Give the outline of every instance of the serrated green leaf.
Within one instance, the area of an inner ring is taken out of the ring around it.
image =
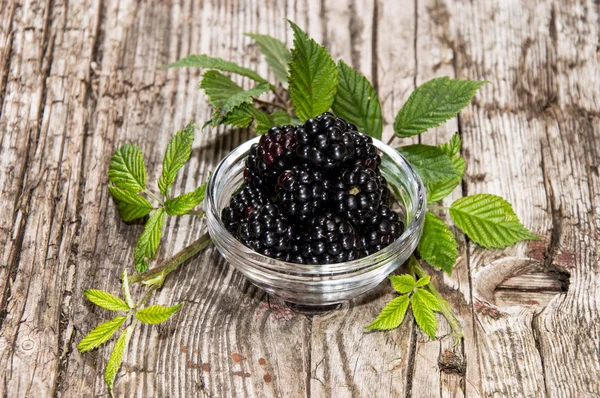
[[[163,196],[168,196],[168,192],[175,179],[178,172],[188,160],[191,154],[194,135],[194,130],[196,126],[194,123],[189,123],[184,129],[179,131],[173,136],[168,145],[163,160],[163,165],[162,174],[158,182],[159,188]]]
[[[125,144],[116,150],[111,159],[108,173],[108,177],[111,182],[121,189],[135,193],[145,191],[146,187],[146,170],[142,153],[139,147],[129,144]]]
[[[370,325],[365,328],[367,330],[388,330],[396,328],[401,324],[405,317],[409,303],[409,297],[406,295],[402,295],[390,301],[384,308],[375,320]]]
[[[458,134],[454,134],[449,142],[439,146],[440,149],[450,157],[453,165],[458,172],[460,176],[430,184],[427,188],[428,200],[429,203],[436,202],[448,196],[461,183],[466,167],[466,163],[464,159],[458,155],[461,147],[461,141]]]
[[[296,115],[303,121],[328,111],[334,102],[337,86],[337,66],[326,49],[311,39],[293,22],[289,21],[294,33],[294,48],[291,53],[290,72],[288,79],[290,96],[295,107]]]
[[[136,219],[144,217],[152,211],[153,205],[145,198],[135,193],[121,189],[116,186],[109,185],[108,188],[110,193],[117,202],[117,206],[121,219],[126,222],[132,221]]]
[[[139,320],[145,323],[152,324],[156,324],[161,323],[167,320],[176,312],[180,309],[183,303],[179,303],[179,304],[169,307],[162,306],[158,305],[153,305],[145,308],[141,310],[137,311],[136,316]]]
[[[433,184],[443,181],[447,181],[461,176],[455,168],[450,157],[440,149],[438,147],[420,144],[416,144],[397,148],[397,149],[409,162],[415,169],[423,181],[427,189]]]
[[[122,362],[123,356],[133,333],[135,327],[135,323],[133,323],[125,329],[116,342],[107,364],[105,371],[105,381],[109,394],[113,397],[113,387],[115,379]]]
[[[418,244],[418,249],[419,253],[424,260],[431,265],[439,268],[451,275],[453,267],[456,262],[458,245],[452,232],[443,220],[431,212],[427,212],[425,217],[422,236]]]
[[[405,294],[411,292],[415,287],[415,281],[412,276],[407,274],[395,276],[390,276],[389,278],[391,282],[394,289],[400,293]]]
[[[276,77],[282,84],[283,88],[288,89],[288,84],[287,76],[288,72],[288,66],[291,59],[291,55],[289,50],[283,42],[275,38],[267,35],[247,33],[246,35],[252,38],[258,45],[261,52],[265,57],[266,60]]]
[[[434,341],[436,333],[438,323],[437,319],[433,310],[421,302],[418,295],[414,294],[411,298],[412,309],[413,315],[418,326]],[[416,291],[420,291],[423,289],[419,289]]]
[[[269,82],[252,70],[238,65],[233,62],[223,60],[223,59],[215,57],[211,57],[205,54],[197,55],[193,54],[185,57],[173,63],[167,65],[161,66],[161,69],[171,68],[192,67],[207,69],[214,69],[226,72],[235,73],[249,78],[259,83],[267,83]]]
[[[477,194],[458,199],[450,206],[450,214],[456,225],[473,241],[486,248],[503,248],[524,240],[539,240],[538,236],[530,232],[523,226],[514,212],[510,203],[498,196],[489,194]]]
[[[202,185],[192,192],[186,193],[172,199],[167,200],[165,203],[165,209],[168,215],[182,215],[193,209],[197,206],[204,200],[207,183],[205,181]]]
[[[293,123],[291,118],[287,111],[281,110],[275,110],[271,115],[271,117],[275,125],[281,126],[284,125],[290,125]]]
[[[96,305],[102,308],[112,311],[129,311],[130,309],[126,302],[119,298],[109,293],[100,290],[92,289],[84,290],[84,294],[87,299]]]
[[[436,297],[431,293],[423,288],[419,288],[414,291],[413,296],[413,303],[416,301],[418,306],[425,306],[432,310],[436,311],[440,311],[440,305]]]
[[[336,96],[332,108],[336,115],[344,118],[358,127],[361,132],[378,139],[381,139],[382,133],[382,117],[381,108],[377,94],[367,78],[340,60],[338,64],[338,83]]]
[[[252,88],[235,94],[231,96],[219,110],[222,118],[224,117],[237,108],[243,104],[251,104],[253,100],[253,97],[258,97],[269,90],[269,86],[266,84],[260,84]]]
[[[430,283],[430,276],[427,275],[419,279],[416,283],[416,287],[421,287],[425,286]]]
[[[118,316],[111,320],[100,324],[83,338],[80,342],[77,347],[80,352],[85,352],[94,349],[108,341],[111,337],[121,326],[127,318],[126,316]]]
[[[147,259],[152,260],[157,252],[160,241],[165,216],[165,212],[164,208],[160,208],[152,214],[146,224],[143,232],[138,239],[136,247],[134,251],[134,260],[137,272],[142,272],[146,271],[148,267],[148,263]]]
[[[221,120],[221,124],[228,125],[235,127],[242,128],[248,128],[253,120],[251,110],[247,109],[252,105],[244,104],[238,108],[233,110],[226,115],[226,117]]]
[[[414,136],[439,125],[452,118],[466,106],[471,100],[479,88],[488,81],[475,81],[452,79],[445,77],[439,77],[431,80],[416,88],[396,116],[394,130],[397,136],[402,137]]]
[[[255,123],[254,125],[254,129],[257,134],[263,134],[267,132],[271,127],[276,126],[271,116],[264,112],[253,107],[252,106],[250,110],[254,118]]]
[[[127,269],[124,269],[122,275],[121,280],[122,278],[122,288],[125,300],[127,304],[130,308],[134,308],[135,305],[131,296],[129,285]]]

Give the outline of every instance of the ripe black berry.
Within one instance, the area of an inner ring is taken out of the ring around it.
[[[267,196],[258,188],[248,185],[246,185],[231,198],[229,207],[226,207],[222,212],[222,220],[229,231],[237,224],[246,220],[255,207],[269,203]]]
[[[323,173],[318,170],[314,170],[304,165],[294,167],[290,170],[286,170],[279,175],[277,183],[277,195],[276,200],[284,214],[301,222],[305,221],[311,216],[321,211],[328,202],[329,196],[330,182],[325,179]]]
[[[374,253],[386,247],[400,236],[404,231],[404,224],[399,218],[398,213],[392,210],[386,205],[382,205],[378,209],[369,219],[367,223],[366,233],[364,235],[367,245],[366,249],[369,254]]]

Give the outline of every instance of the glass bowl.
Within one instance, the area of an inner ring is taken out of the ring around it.
[[[223,158],[214,171],[208,183],[206,198],[206,212],[208,228],[214,244],[223,257],[255,285],[269,293],[291,303],[309,308],[336,305],[356,297],[375,287],[407,260],[416,247],[422,232],[423,222],[426,209],[426,191],[420,178],[405,158],[392,148],[376,139],[372,141],[380,152],[382,159],[381,170],[391,189],[405,209],[404,214],[405,231],[399,238],[382,250],[363,258],[342,263],[322,265],[312,265],[291,263],[277,260],[257,253],[239,242],[226,228],[221,219],[221,212],[229,203],[231,196],[243,182],[243,172],[250,147],[261,138],[257,137],[242,144]]]

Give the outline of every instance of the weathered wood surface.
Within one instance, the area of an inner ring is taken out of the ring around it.
[[[159,303],[186,302],[185,310],[163,326],[138,328],[115,386],[117,395],[147,397],[178,396],[210,396],[537,397],[591,397],[600,395],[600,257],[600,66],[600,3],[589,0],[541,1],[498,0],[481,2],[463,0],[209,1],[151,2],[127,0],[37,1],[1,1],[0,6],[0,349],[0,396],[106,396],[102,373],[110,352],[107,347],[82,356],[75,347],[85,333],[108,314],[84,301],[80,292],[89,286],[119,292],[118,274],[131,258],[133,245],[142,227],[122,224],[106,189],[106,173],[112,150],[129,140],[143,147],[150,176],[156,176],[169,135],[192,119],[202,123],[210,115],[205,97],[197,90],[198,70],[160,71],[156,67],[187,54],[203,52],[233,60],[267,74],[267,66],[243,32],[268,33],[292,43],[283,17],[294,19],[316,39],[371,78],[382,100],[388,138],[395,113],[413,88],[429,78],[442,75],[491,81],[459,118],[418,138],[425,143],[440,143],[459,130],[468,164],[466,180],[452,198],[480,192],[498,193],[510,200],[523,222],[544,238],[541,242],[525,243],[504,251],[481,250],[461,237],[461,257],[452,278],[435,273],[435,281],[459,314],[467,337],[455,347],[443,320],[436,341],[429,341],[410,321],[394,332],[364,334],[362,329],[393,294],[386,284],[334,312],[310,317],[293,312],[248,283],[211,248],[170,277],[155,301]],[[191,162],[176,183],[176,189],[192,188],[202,181],[222,156],[252,135],[248,131],[211,129],[197,133]],[[201,234],[205,222],[186,217],[168,221],[166,240],[157,258],[167,258]]]

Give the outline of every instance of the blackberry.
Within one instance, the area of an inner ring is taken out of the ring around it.
[[[246,167],[244,174],[246,182],[256,187],[262,188],[265,192],[272,192],[279,174],[288,165],[292,164],[295,156],[296,142],[296,127],[289,125],[280,127],[276,126],[271,128],[268,133],[262,136],[257,144],[252,145],[246,163]]]
[[[366,250],[368,254],[374,253],[386,247],[400,236],[404,231],[404,224],[400,219],[398,213],[394,211],[385,205],[381,205],[378,209],[368,220],[367,224],[368,224],[366,231],[363,235],[366,241]]]
[[[381,204],[382,199],[387,200],[387,191],[384,190],[386,182],[384,178],[377,174],[373,169],[360,166],[354,166],[353,168],[343,171],[340,177],[340,180],[334,183],[332,195],[332,208],[338,214],[344,217],[347,221],[351,221],[357,226],[362,226],[367,225],[369,218],[375,214]]]
[[[276,200],[279,205],[281,210],[288,216],[298,220],[303,223],[311,216],[322,210],[327,203],[329,198],[329,190],[332,184],[325,179],[323,173],[318,170],[313,170],[305,165],[293,167],[291,170],[287,170],[280,174],[278,178],[277,187],[278,192]]]
[[[282,216],[276,206],[272,204],[268,204],[257,207],[251,211],[246,221],[238,224],[233,232],[243,244],[255,251],[270,257],[285,261],[289,261],[293,259],[292,244],[296,239],[296,230],[293,224],[288,221],[286,217]]]
[[[296,154],[301,161],[308,163],[311,167],[320,168],[328,171],[334,169],[339,166],[345,161],[353,157],[355,153],[353,135],[348,132],[349,126],[347,122],[328,113],[325,113],[317,117],[308,119],[303,126],[297,129],[296,134],[296,139],[297,143]],[[356,128],[352,124],[351,128]]]
[[[249,185],[245,185],[242,189],[232,196],[229,206],[223,209],[221,216],[226,228],[231,231],[234,226],[238,223],[245,221],[255,207],[269,203],[267,196],[263,194],[260,189]]]
[[[324,215],[316,216],[310,220],[309,231],[302,236],[300,246],[300,252],[305,261],[309,264],[326,264],[337,263],[354,260],[364,256],[364,252],[366,240],[362,240],[356,235],[355,231],[350,222],[344,220],[343,218],[332,213],[325,213]]]
[[[351,163],[354,165],[372,169],[377,171],[381,163],[381,158],[376,148],[373,143],[373,139],[369,136],[360,133],[356,131],[350,131],[353,139],[355,151],[354,157],[351,159]]]

